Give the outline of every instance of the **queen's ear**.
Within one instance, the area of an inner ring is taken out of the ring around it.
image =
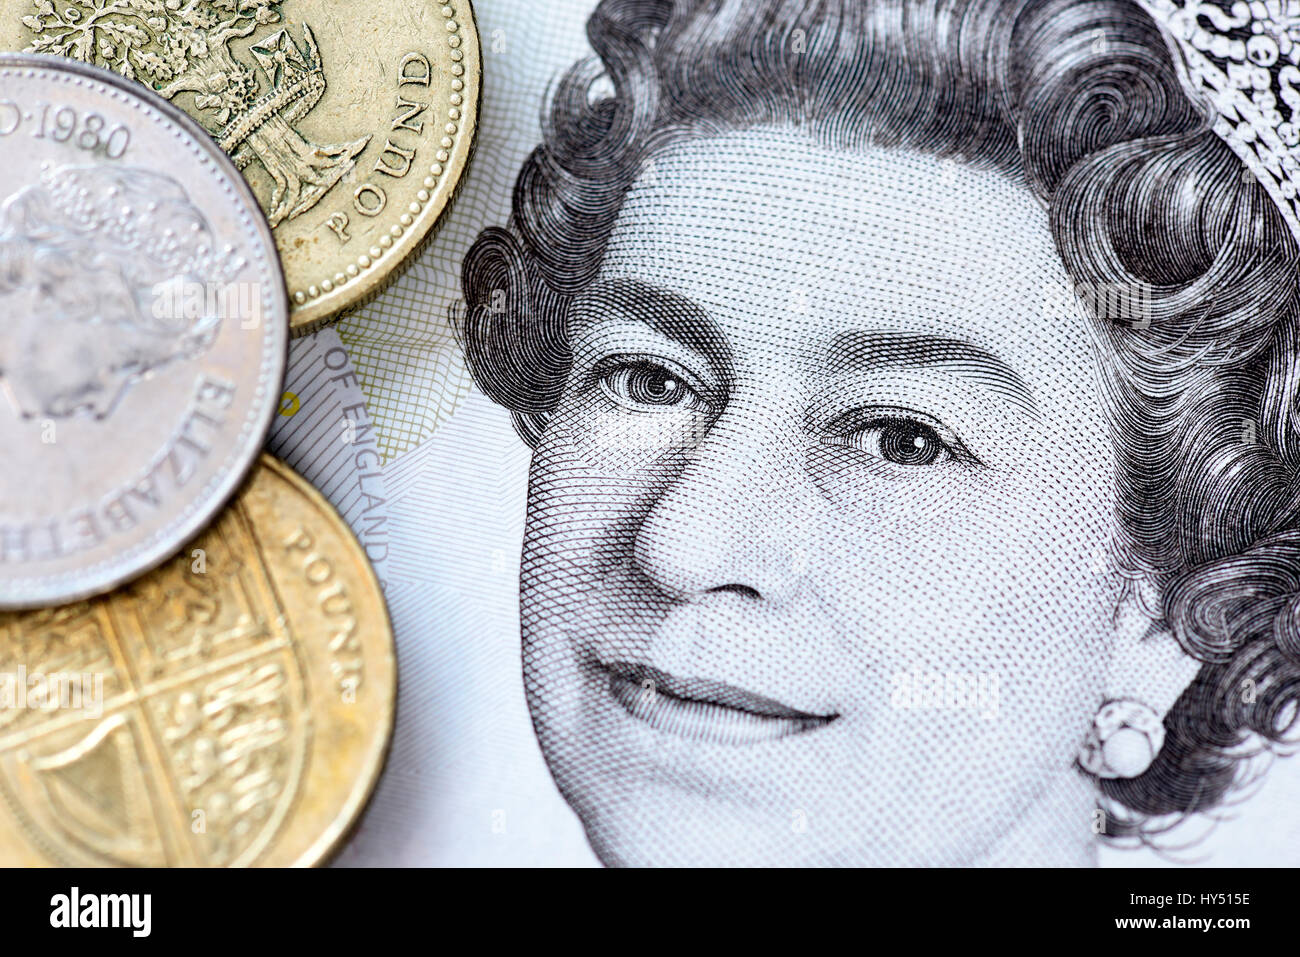
[[[1080,753],[1080,764],[1089,772],[1104,778],[1133,778],[1145,772],[1159,752],[1164,740],[1163,720],[1200,670],[1202,663],[1185,652],[1163,620],[1159,587],[1153,578],[1129,579],[1116,612],[1104,695]]]
[[[1128,698],[1140,701],[1157,712],[1162,720],[1199,672],[1202,663],[1184,651],[1165,622],[1160,588],[1153,578],[1145,576],[1128,581],[1115,615],[1112,651],[1108,665],[1107,696],[1112,699]]]

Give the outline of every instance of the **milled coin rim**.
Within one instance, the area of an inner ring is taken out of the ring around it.
[[[159,567],[202,533],[232,500],[263,453],[278,408],[288,360],[289,330],[289,303],[277,246],[261,206],[244,177],[201,125],[180,109],[138,82],[127,80],[106,69],[51,55],[0,52],[0,73],[28,70],[77,77],[134,99],[176,125],[228,180],[233,192],[242,205],[249,224],[272,254],[263,264],[270,272],[271,315],[266,317],[262,369],[255,386],[264,392],[261,412],[253,402],[240,436],[249,435],[246,443],[236,443],[212,479],[191,497],[176,519],[125,553],[138,557],[123,565],[122,553],[86,568],[55,576],[16,577],[0,583],[0,587],[32,594],[21,597],[9,596],[0,589],[0,611],[23,611],[69,604],[103,595]]]
[[[333,287],[312,297],[310,290],[320,288],[316,284],[288,290],[290,334],[294,339],[316,331],[352,313],[374,300],[411,267],[433,240],[446,219],[465,181],[466,172],[476,151],[484,83],[481,44],[476,12],[470,0],[425,0],[436,8],[451,7],[450,18],[437,11],[444,22],[455,22],[458,29],[447,38],[459,40],[453,48],[452,62],[465,65],[464,83],[468,89],[472,76],[474,96],[463,101],[458,119],[438,119],[457,125],[456,133],[445,133],[453,142],[448,161],[434,164],[443,170],[435,176],[439,184],[429,189],[430,199],[422,204],[411,225],[393,224],[402,228],[401,237],[382,249],[379,257],[363,255],[344,269],[358,268],[355,278],[346,272],[321,279]],[[333,285],[340,274],[345,277],[343,285]],[[426,162],[426,176],[434,175]]]
[[[296,489],[356,552],[362,570],[359,576],[378,598],[383,620],[379,624],[390,665],[391,680],[384,689],[385,710],[379,715],[382,733],[375,746],[367,750],[354,786],[329,825],[289,866],[294,867],[313,867],[325,864],[343,848],[359,823],[377,787],[391,751],[395,726],[397,698],[399,683],[395,635],[386,595],[375,570],[355,532],[324,494],[290,466],[272,454],[264,452],[247,482],[251,484],[257,470],[264,467]],[[290,621],[290,633],[296,641],[304,640],[294,632]]]

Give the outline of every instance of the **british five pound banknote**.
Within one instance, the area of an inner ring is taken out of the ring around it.
[[[1300,463],[1295,384],[1300,352],[1296,26],[1272,7],[1205,0],[852,0],[631,0],[537,4],[481,0],[476,6],[486,88],[477,159],[435,248],[336,331],[350,364],[326,367],[333,342],[307,345],[320,371],[285,407],[338,409],[276,442],[307,471],[324,461],[383,567],[404,673],[391,761],[362,827],[339,861],[352,864],[1294,864],[1300,861],[1300,770],[1291,756],[1300,672]],[[347,414],[336,390],[356,388],[366,405]]]

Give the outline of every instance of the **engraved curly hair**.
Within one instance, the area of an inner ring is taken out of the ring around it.
[[[484,230],[463,265],[467,309],[459,328],[476,380],[487,395],[511,411],[521,436],[535,445],[568,377],[567,306],[595,275],[623,197],[651,157],[680,137],[765,125],[795,126],[838,148],[905,147],[1013,175],[1045,203],[1063,266],[1081,286],[1143,289],[1150,322],[1137,324],[1095,313],[1113,356],[1106,383],[1118,466],[1119,545],[1127,566],[1161,583],[1163,608],[1155,612],[1202,668],[1165,719],[1167,739],[1156,761],[1139,778],[1098,782],[1122,833],[1142,832],[1151,817],[1213,808],[1244,778],[1252,743],[1286,741],[1295,730],[1300,688],[1300,451],[1296,404],[1300,331],[1296,246],[1272,202],[1183,92],[1163,37],[1139,6],[1118,0],[604,0],[589,21],[588,36],[600,60],[579,64],[560,82],[544,125],[544,140],[519,173],[509,228]]]

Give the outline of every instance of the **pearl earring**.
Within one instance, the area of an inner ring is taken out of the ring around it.
[[[1165,731],[1161,717],[1153,708],[1132,699],[1109,700],[1099,709],[1080,751],[1078,762],[1084,770],[1100,778],[1134,778],[1146,772],[1163,746]]]

